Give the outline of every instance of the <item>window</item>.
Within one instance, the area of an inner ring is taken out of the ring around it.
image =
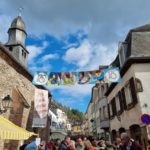
[[[137,92],[143,92],[143,89],[142,84],[140,80],[140,79],[135,78],[137,79],[135,79],[136,87]]]
[[[126,99],[125,95],[125,91],[124,88],[122,88],[119,95],[121,96],[122,100],[121,105],[122,103],[122,110],[126,110],[127,108]]]
[[[128,44],[124,42],[123,42],[119,43],[118,53],[119,53],[120,66],[123,66],[126,59],[126,56]]]
[[[13,49],[12,47],[13,46],[9,47],[9,51],[11,51],[12,53]]]
[[[106,106],[103,106],[104,112],[104,118],[107,119],[108,119],[108,111]]]
[[[26,57],[26,53],[22,48],[22,55],[25,59]]]
[[[24,56],[24,50],[22,48],[22,56]]]
[[[110,102],[109,106],[110,118],[114,117],[113,116],[112,105]]]
[[[127,105],[132,103],[132,101],[131,88],[129,82],[125,87],[125,91],[126,103]]]
[[[24,58],[26,58],[26,53],[24,53]]]
[[[101,94],[103,98],[104,95],[104,85],[101,85]]]
[[[116,109],[118,113],[121,109],[120,107],[120,103],[119,94],[117,94],[115,100],[116,98]]]
[[[99,112],[100,120],[102,120],[102,112],[100,111],[102,111],[100,107]]]
[[[108,118],[110,118],[110,104],[107,104],[107,110]]]
[[[130,82],[131,92],[132,100],[135,105],[138,101],[137,94],[137,93],[135,85],[135,82],[133,76],[129,81]]]
[[[129,81],[129,83],[125,86],[125,90],[126,104],[128,109],[131,109],[138,101],[136,90],[134,78],[132,77]]]
[[[96,104],[96,111],[98,111],[99,107],[99,101],[97,101]]]
[[[105,113],[105,106],[103,106],[103,119],[107,118],[104,116],[106,116]]]
[[[113,118],[116,114],[116,105],[115,98],[113,98],[111,102],[112,112],[112,116]]]
[[[122,91],[119,91],[118,93],[120,106],[120,111],[117,113],[120,114],[124,111],[125,107],[124,104],[125,106],[125,102],[122,101],[125,101],[125,96],[123,99],[123,96]]]

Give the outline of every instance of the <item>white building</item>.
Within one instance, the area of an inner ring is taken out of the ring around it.
[[[106,95],[108,100],[110,112],[110,124],[112,136],[112,140],[122,132],[126,131],[133,139],[144,146],[147,144],[147,140],[150,139],[150,125],[145,125],[141,120],[141,116],[144,114],[150,114],[150,102],[149,98],[150,88],[150,25],[146,25],[141,27],[130,30],[124,42],[119,44],[118,54],[115,60],[111,65],[113,67],[120,67],[120,71],[122,79],[122,83],[111,84],[107,90]]]

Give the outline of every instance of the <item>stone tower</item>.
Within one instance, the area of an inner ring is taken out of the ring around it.
[[[10,27],[8,31],[9,36],[8,41],[5,46],[9,49],[8,50],[12,55],[14,57],[19,61],[22,65],[27,66],[27,61],[28,55],[29,53],[25,47],[25,42],[27,35],[24,21],[23,21],[21,16],[19,16],[15,18],[12,22]]]

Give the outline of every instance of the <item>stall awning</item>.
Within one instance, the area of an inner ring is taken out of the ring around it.
[[[8,120],[4,118],[1,116],[0,117],[0,139],[7,140],[5,139],[14,140],[25,140],[29,138],[30,136],[35,135],[37,135],[32,132],[30,132],[14,124]]]

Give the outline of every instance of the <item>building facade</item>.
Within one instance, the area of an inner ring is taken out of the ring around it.
[[[122,83],[111,84],[107,90],[106,94],[108,101],[110,113],[110,124],[112,139],[113,140],[123,132],[127,132],[136,142],[144,146],[147,146],[147,141],[150,137],[150,126],[143,123],[142,124],[141,117],[144,114],[150,114],[150,108],[149,110],[150,104],[149,100],[150,86],[150,30],[150,25],[147,25],[130,30],[124,42],[120,43],[118,49],[118,54],[115,60],[111,65],[113,67],[120,67],[120,72],[122,79]]]
[[[100,84],[97,86],[99,93],[98,91],[99,96],[98,101],[92,94],[92,100],[91,100],[87,109],[86,114],[91,114],[89,116],[89,120],[92,119],[97,123],[95,125],[97,129],[97,133],[99,133],[99,125],[105,135],[111,134],[111,140],[114,141],[118,137],[119,137],[122,132],[127,132],[131,138],[135,139],[136,142],[146,147],[148,139],[150,139],[150,125],[144,124],[141,120],[142,114],[150,114],[150,103],[149,99],[150,87],[150,24],[139,27],[130,30],[124,41],[119,43],[118,48],[118,53],[115,60],[108,67],[119,67],[122,80],[120,83],[113,83],[108,85],[104,84]],[[96,108],[95,110],[96,112],[95,119],[93,114],[92,107]],[[96,107],[93,107],[94,103],[95,103]],[[89,132],[92,132],[89,127]],[[93,88],[92,91],[93,94]],[[99,108],[99,114],[98,110]]]
[[[25,25],[21,17],[19,16],[13,20],[10,27],[8,31],[9,36],[8,41],[5,45],[1,43],[0,46],[0,77],[1,75],[0,82],[0,98],[2,98],[7,95],[11,95],[10,96],[12,100],[12,105],[10,109],[8,109],[6,113],[0,114],[15,124],[21,127],[30,131],[33,131],[32,126],[33,108],[34,94],[35,88],[38,88],[45,89],[44,87],[40,86],[36,87],[32,84],[32,80],[33,78],[30,72],[28,71],[27,66],[28,51],[25,47],[26,34]],[[13,141],[9,140],[5,141],[0,140],[0,149],[7,150],[14,150],[18,149],[18,148],[23,141]],[[45,132],[41,130],[42,133],[46,133]],[[47,134],[42,134],[45,135]]]

